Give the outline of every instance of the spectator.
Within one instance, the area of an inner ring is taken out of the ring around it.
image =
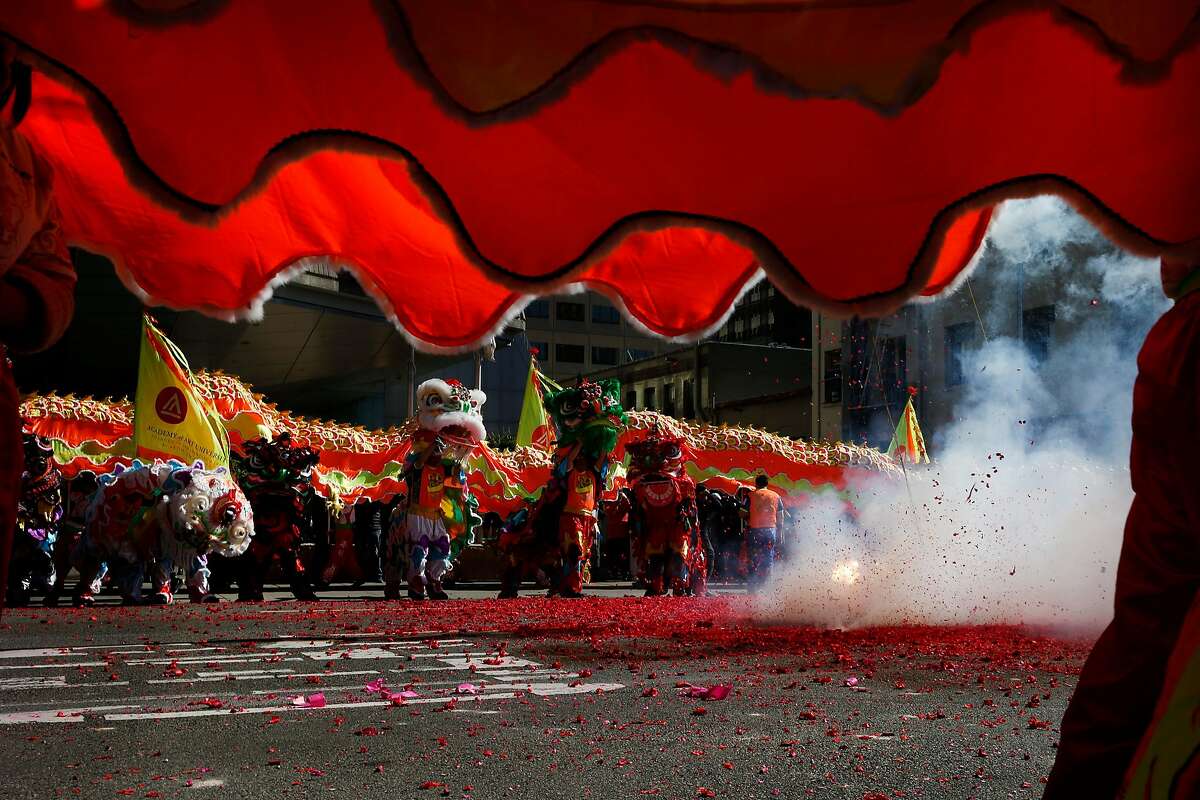
[[[381,569],[380,550],[383,535],[384,507],[382,503],[361,497],[354,507],[354,516],[353,523],[355,548],[364,580],[368,582],[382,582],[383,578]]]
[[[747,538],[750,565],[748,579],[748,587],[751,592],[758,592],[769,579],[773,566],[780,526],[785,523],[785,513],[781,497],[768,487],[767,475],[759,475],[756,479],[756,489],[749,494],[748,523],[749,527]]]

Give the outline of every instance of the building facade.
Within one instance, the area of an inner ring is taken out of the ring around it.
[[[621,381],[624,407],[628,409],[652,410],[683,419],[694,419],[716,424],[751,425],[796,438],[809,438],[812,434],[810,367],[811,352],[800,348],[707,341],[696,345],[677,347],[667,352],[589,374],[592,379],[617,378]]]
[[[556,381],[569,381],[580,375],[629,363],[656,355],[671,347],[668,343],[641,330],[630,323],[610,300],[595,291],[576,294],[555,296],[535,300],[524,308],[525,329],[529,346],[537,350],[540,369]]]

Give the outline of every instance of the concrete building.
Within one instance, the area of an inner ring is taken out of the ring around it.
[[[589,374],[592,379],[617,378],[622,382],[623,404],[628,409],[656,410],[680,418],[760,427],[791,437],[810,437],[812,428],[810,368],[811,351],[800,348],[707,341],[697,345],[678,347],[662,354]]]
[[[281,407],[303,415],[375,427],[398,425],[408,417],[410,391],[419,377],[434,374],[465,359],[469,367],[460,378],[466,383],[474,381],[474,357],[430,356],[415,352],[349,274],[314,262],[287,284],[276,289],[260,321],[228,323],[191,312],[178,312],[163,308],[148,309],[183,352],[193,369],[220,369],[244,379]],[[15,372],[20,390],[132,398],[136,385],[142,303],[121,284],[110,261],[81,251],[71,252],[78,275],[75,318],[63,339],[46,353],[15,358]],[[484,407],[487,412],[516,414],[498,391],[496,404]],[[510,342],[520,333],[519,320],[497,339]]]
[[[810,348],[812,340],[813,313],[808,309],[794,304],[767,281],[763,280],[753,287],[738,300],[726,321],[712,338],[722,342],[770,345],[781,345],[800,348]]]
[[[1055,264],[1002,262],[1005,255],[989,243],[970,279],[959,290],[932,303],[912,303],[891,316],[876,320],[856,319],[840,324],[837,338],[828,330],[822,339],[826,409],[836,400],[840,382],[842,435],[847,440],[886,447],[907,398],[907,386],[919,389],[914,403],[927,442],[933,443],[960,410],[972,369],[978,372],[977,354],[986,341],[1005,337],[1021,344],[1035,370],[1052,356],[1056,348],[1084,332],[1084,325],[1096,325],[1114,336],[1127,327],[1131,332],[1126,347],[1132,359],[1147,323],[1143,313],[1131,320],[1118,303],[1100,303],[1105,271],[1085,269],[1088,261],[1117,251],[1098,238],[1085,244],[1073,243],[1054,255]],[[1049,380],[1047,387],[1052,394],[1065,398],[1072,389]],[[1146,274],[1147,285],[1153,287],[1156,275]],[[1037,428],[1038,420],[1030,420],[1031,431]]]
[[[558,381],[570,380],[580,375],[657,355],[673,346],[661,339],[650,335],[632,325],[609,300],[599,293],[587,292],[579,294],[554,296],[533,301],[524,310],[525,328],[529,346],[538,349],[540,367],[545,374]]]

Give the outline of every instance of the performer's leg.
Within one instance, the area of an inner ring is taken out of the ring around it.
[[[668,579],[667,584],[674,595],[680,596],[685,593],[688,576],[688,572],[685,552],[687,548],[675,546],[669,550],[666,570]]]
[[[647,549],[646,558],[646,596],[659,596],[664,594],[666,589],[665,578],[667,556],[666,552],[653,552]]]
[[[208,566],[208,554],[194,556],[189,563],[186,583],[190,601],[200,603],[215,603],[220,601],[219,597],[212,593],[210,582],[211,572]]]
[[[54,583],[43,599],[43,604],[49,607],[56,606],[65,587],[67,575],[71,567],[70,561],[72,552],[77,545],[79,537],[78,532],[62,530],[56,540],[53,552],[55,575]]]
[[[173,559],[164,555],[155,561],[151,576],[151,580],[154,591],[149,601],[152,605],[167,605],[173,603],[172,581],[175,565]]]
[[[7,598],[6,602],[8,607],[26,607],[30,601],[31,571],[30,551],[32,542],[26,534],[20,531],[15,531],[11,543],[11,550],[8,556],[8,575]]]
[[[409,547],[408,570],[409,596],[413,599],[425,599],[425,579],[431,528],[430,521],[420,517],[410,515],[407,520],[407,534]]]
[[[1200,584],[1200,493],[1197,489],[1194,456],[1200,445],[1200,292],[1181,299],[1151,330],[1139,356],[1134,396],[1131,477],[1136,494],[1126,525],[1117,578],[1114,617],[1088,659],[1062,723],[1062,739],[1045,794],[1048,799],[1115,796],[1139,740],[1149,723],[1165,674],[1167,661]]]
[[[286,571],[289,573],[289,583],[291,591],[296,599],[306,601],[314,601],[319,599],[314,590],[311,579],[301,559],[299,550],[300,540],[296,536],[289,551],[281,556]]]
[[[144,603],[143,586],[145,579],[145,562],[139,559],[131,562],[118,558],[109,562],[110,569],[114,586],[118,588],[124,604],[131,605],[140,605]]]
[[[238,578],[238,601],[263,601],[263,585],[264,575],[270,563],[269,545],[265,543],[261,545],[254,541],[247,552],[236,559]]]
[[[449,597],[442,588],[442,579],[449,570],[450,564],[449,556],[450,546],[449,536],[442,524],[437,523],[438,532],[429,544],[425,572],[425,580],[429,597],[436,600],[445,600]]]
[[[384,599],[400,599],[401,585],[407,581],[408,553],[407,531],[404,517],[399,517],[389,527],[383,549],[382,575],[384,582]],[[371,558],[369,553],[363,556],[361,562],[367,575],[370,575]]]
[[[584,522],[583,518],[570,514],[564,514],[560,519],[560,550],[562,558],[562,572],[559,590],[561,595],[569,597],[582,595],[582,572],[584,556],[584,534],[582,526]]]

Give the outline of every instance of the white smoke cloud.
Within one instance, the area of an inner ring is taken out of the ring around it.
[[[1017,280],[1054,279],[1056,315],[1072,333],[1054,340],[1048,360],[1037,366],[1019,339],[993,335],[964,368],[966,385],[952,423],[931,439],[932,468],[911,468],[908,482],[860,486],[859,520],[849,521],[834,503],[817,503],[805,510],[799,533],[756,608],[764,617],[840,627],[911,622],[938,624],[1004,622],[1068,628],[1097,628],[1109,619],[1123,524],[1132,497],[1127,466],[1136,353],[1148,329],[1169,305],[1158,282],[1157,263],[1119,252],[1060,200],[1039,198],[1005,203],[989,233],[990,252],[977,278],[995,283],[990,315],[998,322],[1019,316]]]

